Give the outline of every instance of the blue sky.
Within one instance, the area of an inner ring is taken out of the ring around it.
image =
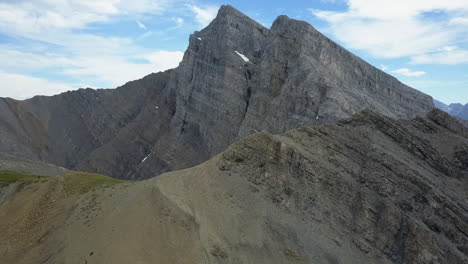
[[[285,14],[293,18],[307,21],[323,33],[375,66],[398,78],[403,82],[426,93],[446,103],[456,102],[468,103],[468,0],[364,0],[264,1],[156,0],[0,0],[0,82],[0,95],[20,99],[28,98],[38,94],[50,95],[82,87],[113,88],[148,74],[177,66],[188,44],[189,34],[204,27],[212,20],[221,4],[230,4],[268,27],[278,15]]]

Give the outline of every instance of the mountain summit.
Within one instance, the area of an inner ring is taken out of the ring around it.
[[[432,98],[403,84],[393,77],[372,66],[329,39],[305,22],[279,16],[269,30],[230,6],[222,6],[216,18],[204,29],[191,35],[188,48],[180,65],[175,69],[149,75],[113,90],[101,90],[83,89],[49,97],[42,96],[23,101],[0,99],[0,151],[32,159],[46,161],[63,167],[101,173],[124,179],[139,179],[151,177],[166,171],[184,168],[206,161],[243,136],[260,131],[277,133],[313,123],[347,118],[364,109],[370,109],[389,117],[407,119],[424,114],[433,108]]]

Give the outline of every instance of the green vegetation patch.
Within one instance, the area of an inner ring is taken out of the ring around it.
[[[36,175],[25,173],[9,171],[0,171],[0,185],[6,185],[17,182],[23,182],[27,183],[36,182],[43,182],[47,181],[50,177]]]
[[[99,187],[102,188],[109,187],[113,186],[117,184],[125,183],[126,181],[121,180],[101,175],[97,174],[81,172],[67,172],[65,176],[65,182],[64,189],[66,193],[71,194],[82,194],[92,190]]]

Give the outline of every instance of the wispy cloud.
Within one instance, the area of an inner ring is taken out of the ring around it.
[[[145,62],[139,63],[132,62],[123,57],[109,56],[89,57],[78,59],[66,69],[63,73],[70,76],[87,77],[86,79],[98,79],[105,82],[113,87],[124,84],[128,81],[138,79],[150,73],[162,71],[168,69],[177,67],[183,56],[183,52],[158,51],[150,53],[144,54],[139,57],[134,57]]]
[[[408,77],[418,77],[422,76],[426,74],[426,72],[422,71],[413,71],[407,68],[402,68],[395,70],[394,70],[390,72],[394,73]]]
[[[9,97],[17,99],[26,99],[32,97],[36,95],[52,95],[69,90],[76,89],[76,88],[65,83],[55,82],[40,78],[25,75],[10,73],[5,72],[0,70],[0,79],[4,88],[1,92],[2,92],[2,97]]]
[[[450,20],[450,24],[453,25],[463,25],[467,26],[468,24],[468,17],[455,17]]]
[[[188,6],[192,9],[190,10],[195,14],[195,18],[201,27],[205,27],[206,26],[215,18],[217,14],[218,8],[217,6],[212,6],[202,7],[194,5],[190,5]]]
[[[443,55],[448,55],[453,58],[468,51],[461,48],[450,51],[444,51],[441,56],[428,55],[439,51],[441,47],[456,45],[461,42],[467,45],[466,40],[459,37],[468,35],[468,30],[466,26],[468,11],[468,1],[414,0],[410,1],[402,0],[389,1],[383,0],[347,0],[348,9],[341,12],[337,11],[311,10],[314,15],[328,23],[330,32],[340,41],[350,48],[367,52],[374,57],[383,58],[393,58],[410,57],[414,63],[447,63]],[[450,62],[457,63],[463,62],[464,60],[451,59]],[[437,19],[432,18],[433,14],[440,14]],[[432,58],[427,60],[427,55]]]
[[[440,64],[453,65],[465,63],[468,63],[468,50],[457,48],[459,47],[448,46],[450,47],[445,47],[435,52],[419,55],[413,56],[411,59],[411,63],[416,64]]]
[[[173,16],[172,21],[174,21],[176,24],[175,28],[178,28],[182,27],[184,23],[184,19],[180,17],[174,17]]]
[[[22,99],[37,94],[49,95],[77,88],[83,83],[90,83],[96,87],[114,87],[134,79],[140,78],[150,73],[176,67],[181,60],[183,55],[182,51],[149,50],[138,45],[132,38],[106,36],[90,33],[86,30],[97,25],[127,18],[133,18],[141,29],[147,30],[146,26],[137,18],[149,15],[153,16],[161,14],[168,5],[168,0],[104,0],[100,1],[88,0],[38,0],[33,2],[27,1],[13,1],[0,4],[0,33],[23,41],[22,46],[0,44],[0,79],[4,85],[0,90],[0,96],[8,96]],[[42,72],[44,76],[57,76],[51,79],[66,80],[62,81],[47,80],[46,77],[38,78]],[[41,47],[40,53],[33,47],[39,43]]]
[[[92,80],[97,84],[107,85],[107,87],[114,87],[123,84],[128,81],[140,78],[152,72],[156,72],[177,67],[183,56],[183,52],[179,51],[151,51],[139,50],[138,55],[130,56],[120,56],[109,53],[95,54],[97,53],[79,53],[79,56],[49,53],[42,55],[34,54],[12,49],[4,46],[0,46],[0,59],[5,59],[8,70],[21,70],[27,72],[33,72],[45,69],[53,69],[58,67],[60,69],[55,69],[55,73],[60,75],[69,76],[69,78],[80,80]],[[71,85],[65,86],[62,85],[63,88],[71,88]],[[11,56],[15,56],[15,60],[11,60]],[[13,87],[9,89],[17,89]],[[80,87],[74,87],[75,89]]]
[[[56,0],[37,0],[33,2],[24,1],[0,3],[0,25],[1,31],[17,35],[25,35],[29,37],[32,34],[39,34],[45,31],[56,31],[85,28],[93,23],[110,21],[114,17],[119,15],[146,14],[156,14],[163,11],[167,4],[167,0],[124,0],[120,1],[110,0],[97,1],[85,0],[66,0],[62,1]]]
[[[147,29],[146,25],[141,22],[138,20],[136,20],[136,22],[139,28],[144,30],[148,30]]]

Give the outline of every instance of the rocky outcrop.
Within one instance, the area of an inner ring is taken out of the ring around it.
[[[127,179],[138,179],[150,177],[166,171],[188,167],[204,161],[222,151],[230,144],[241,137],[257,131],[277,133],[323,120],[335,120],[349,117],[353,114],[367,108],[391,117],[407,119],[424,114],[434,106],[430,97],[407,86],[355,56],[320,33],[307,23],[281,16],[267,29],[230,6],[223,6],[214,21],[206,28],[190,36],[189,46],[178,68],[161,73],[152,74],[140,80],[134,81],[114,90],[81,90],[50,97],[37,97],[24,101],[0,99],[0,150],[29,158],[44,160],[63,167],[101,173]]]
[[[372,112],[366,111],[333,125],[317,125],[290,131],[283,135],[275,136],[264,133],[259,133],[229,147],[218,163],[220,170],[231,175],[238,175],[245,178],[281,209],[296,214],[311,226],[324,222],[332,230],[330,236],[340,248],[331,250],[337,259],[334,263],[438,263],[468,263],[468,202],[468,177],[467,163],[468,133],[452,129],[460,127],[460,123],[441,111],[434,110],[425,118],[418,118],[411,121],[398,121]],[[338,253],[348,246],[366,255],[370,259],[357,261]],[[312,263],[313,256],[308,256],[308,248],[298,254],[309,257],[307,263]],[[314,242],[303,239],[303,246]],[[442,116],[446,118],[444,122],[439,122]]]
[[[78,189],[72,184],[91,183],[81,176],[72,181],[56,179],[31,183],[11,192],[0,206],[0,230],[5,237],[0,242],[0,263],[273,263],[364,264],[368,263],[401,264],[468,264],[468,136],[455,128],[460,126],[445,113],[435,110],[427,116],[409,120],[396,120],[371,111],[364,111],[344,120],[298,128],[279,135],[259,132],[238,141],[210,160],[190,169],[171,172],[149,180],[116,185],[99,185],[87,193],[67,195],[60,190]]]

